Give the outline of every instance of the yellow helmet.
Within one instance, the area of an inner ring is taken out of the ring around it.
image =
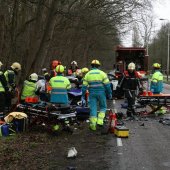
[[[14,62],[11,66],[12,69],[18,71],[22,70],[21,69],[21,65],[17,62]]]
[[[153,66],[155,68],[161,68],[161,65],[158,63],[154,63]]]
[[[93,60],[91,63],[91,64],[100,65],[101,65],[99,61],[97,60]]]
[[[32,73],[29,78],[31,80],[38,81],[38,75],[36,73]]]
[[[132,62],[128,64],[128,70],[135,70],[135,64]]]
[[[81,69],[82,74],[83,73],[87,73],[89,70],[89,69],[85,67]]]
[[[65,69],[63,65],[58,65],[56,68],[56,72],[59,73],[63,73]]]
[[[0,69],[2,65],[3,65],[1,61],[0,62]]]

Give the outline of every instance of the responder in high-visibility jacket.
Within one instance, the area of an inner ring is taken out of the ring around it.
[[[81,69],[82,77],[84,77],[89,71],[90,70],[86,67],[85,67]]]
[[[6,95],[6,106],[8,109],[9,110],[11,106],[11,102],[14,91],[15,93],[16,83],[16,76],[17,76],[19,71],[21,70],[21,66],[18,62],[14,62],[10,67],[8,70],[6,70],[4,74],[6,79],[9,90],[7,94]]]
[[[51,78],[56,76],[57,75],[56,71],[56,67],[59,65],[61,65],[61,61],[55,60],[54,59],[51,63],[50,68],[51,69],[49,74],[46,68],[44,68],[42,69],[44,76],[45,80],[49,81]]]
[[[163,90],[163,75],[160,71],[161,65],[159,63],[155,63],[153,64],[154,74],[152,76],[150,85],[150,89],[153,93],[154,94],[160,94]],[[165,114],[167,110],[165,109],[167,108],[162,107],[157,111],[156,110],[155,114]],[[155,107],[153,106],[152,106],[153,108]]]
[[[0,120],[4,118],[5,103],[5,95],[8,91],[8,89],[7,82],[3,73],[1,69],[2,65],[3,65],[1,61],[0,62]]]
[[[160,71],[161,65],[158,63],[154,63],[153,66],[154,70],[154,74],[152,76],[151,80],[150,89],[154,94],[158,94],[162,92],[163,90],[163,75]]]
[[[77,82],[74,84],[76,84],[76,88],[82,88],[83,80],[86,74],[88,73],[89,69],[85,67],[81,69],[79,73],[78,75],[77,73],[76,79],[77,77]]]
[[[128,105],[126,115],[127,113],[127,120],[130,120],[136,118],[134,117],[135,113],[135,101],[137,94],[140,90],[141,93],[143,90],[142,86],[139,80],[139,76],[137,72],[135,70],[135,64],[132,62],[128,64],[128,70],[124,71],[123,76],[120,82],[117,87],[119,90],[119,88],[124,90],[125,96],[125,97],[127,100]]]
[[[93,60],[91,63],[91,65],[92,69],[86,74],[83,80],[82,93],[82,102],[84,101],[85,95],[87,88],[89,91],[89,96],[90,114],[90,129],[92,130],[96,130],[96,125],[103,126],[103,121],[104,119],[107,106],[106,101],[106,95],[111,99],[112,97],[110,84],[109,80],[107,76],[103,71],[99,70],[100,62],[97,60]],[[100,110],[98,114],[97,113],[97,105],[98,101],[99,103]]]
[[[21,94],[21,102],[24,102],[27,97],[36,97],[38,93],[39,88],[38,90],[36,83],[38,80],[38,75],[36,73],[32,73],[29,77],[29,80],[25,80],[24,83],[23,88]]]
[[[63,104],[68,104],[68,96],[67,92],[71,87],[70,81],[67,79],[69,78],[67,78],[62,75],[65,70],[65,69],[63,65],[58,65],[56,68],[57,76],[54,77],[50,79],[49,84],[50,84],[52,88],[50,98],[50,102],[54,103]]]

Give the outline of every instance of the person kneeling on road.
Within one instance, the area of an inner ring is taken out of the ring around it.
[[[112,98],[112,94],[109,80],[107,76],[103,71],[99,70],[100,64],[101,63],[97,60],[93,60],[91,64],[92,69],[86,74],[83,80],[82,93],[82,102],[84,101],[85,95],[85,94],[88,87],[89,92],[89,96],[90,114],[90,129],[94,131],[96,130],[96,125],[103,126],[103,121],[104,119],[107,106],[106,101],[106,94],[110,100]],[[97,115],[97,102],[99,102],[100,111]]]

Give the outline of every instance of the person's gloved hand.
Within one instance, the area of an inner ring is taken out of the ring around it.
[[[82,106],[85,106],[86,104],[86,99],[85,101],[84,97],[81,97]]]

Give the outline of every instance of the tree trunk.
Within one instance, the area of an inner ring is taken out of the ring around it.
[[[36,70],[38,69],[36,68],[40,68],[37,70],[42,71],[40,70],[44,64],[45,59],[47,55],[49,44],[50,46],[50,42],[52,38],[54,30],[56,20],[55,19],[55,15],[54,15],[58,1],[54,0],[53,0],[49,9],[48,18],[47,16],[45,30],[38,49],[35,56],[30,69],[29,72],[30,73]]]

